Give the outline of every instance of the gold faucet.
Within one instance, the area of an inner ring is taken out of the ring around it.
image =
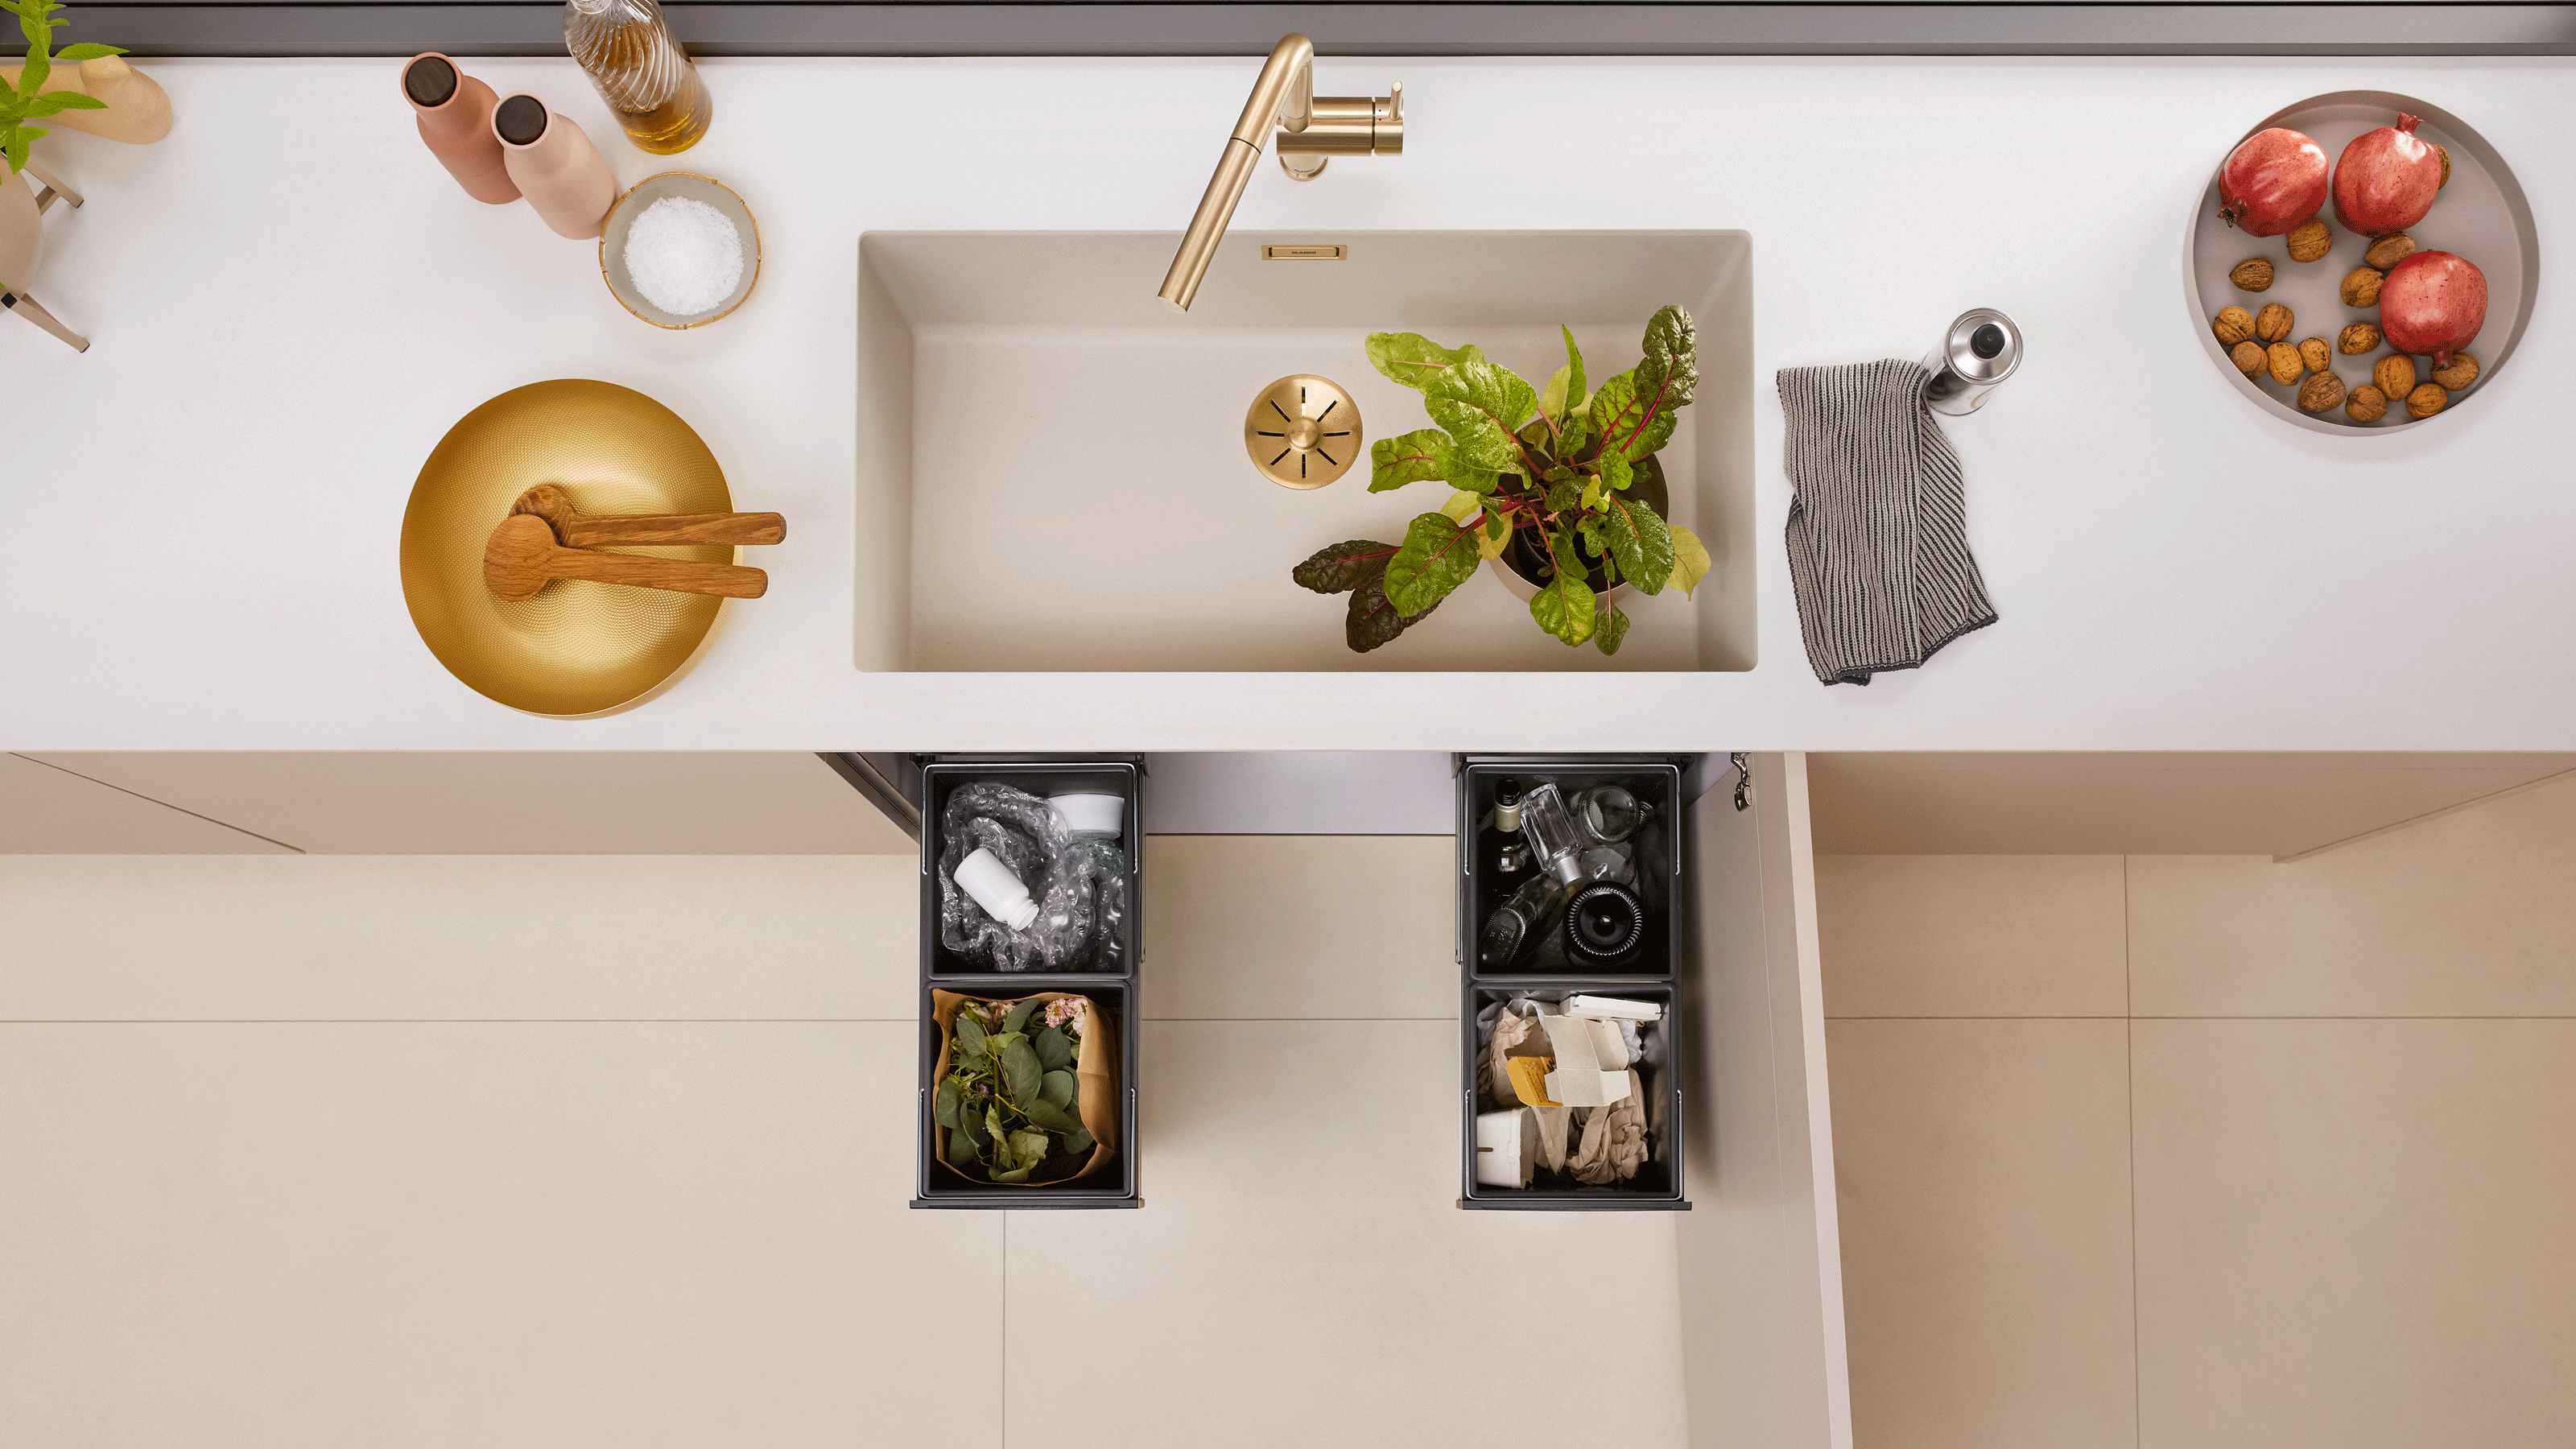
[[[1281,166],[1301,182],[1321,175],[1332,155],[1400,155],[1403,148],[1402,85],[1394,82],[1387,97],[1315,97],[1312,92],[1313,44],[1305,36],[1290,33],[1275,46],[1260,73],[1157,296],[1177,312],[1188,310],[1249,180],[1253,166],[1275,127]]]

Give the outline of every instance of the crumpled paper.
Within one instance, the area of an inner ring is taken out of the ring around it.
[[[1570,1169],[1577,1181],[1589,1185],[1605,1185],[1634,1178],[1649,1155],[1644,1091],[1637,1071],[1629,1070],[1627,1097],[1606,1107],[1574,1109],[1582,1131]]]

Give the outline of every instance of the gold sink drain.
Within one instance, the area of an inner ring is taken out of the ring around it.
[[[1357,405],[1341,387],[1327,379],[1310,375],[1292,375],[1275,381],[1254,400],[1244,423],[1244,439],[1248,455],[1262,475],[1285,487],[1303,490],[1319,488],[1339,479],[1357,459],[1365,441]]]

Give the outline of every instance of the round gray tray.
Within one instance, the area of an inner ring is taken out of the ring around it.
[[[2536,231],[2525,195],[2499,154],[2476,132],[2447,112],[2420,100],[2387,92],[2347,91],[2314,97],[2272,114],[2244,134],[2281,125],[2310,135],[2335,162],[2351,139],[2380,126],[2394,124],[2400,110],[2423,118],[2415,134],[2448,149],[2453,172],[2429,214],[2408,233],[2422,250],[2452,251],[2478,266],[2489,283],[2489,309],[2484,326],[2466,350],[2480,362],[2480,379],[2431,419],[2412,420],[2398,398],[2378,424],[2357,424],[2339,407],[2322,416],[2304,413],[2295,406],[2296,389],[2238,372],[2210,326],[2218,310],[2234,303],[2253,311],[2277,301],[2297,314],[2290,341],[2322,336],[2331,346],[2346,323],[2378,320],[2377,310],[2346,307],[2339,296],[2341,279],[2361,262],[2369,240],[2346,230],[2333,218],[2331,201],[2319,214],[2335,232],[2329,255],[2311,264],[2290,262],[2283,237],[2254,238],[2220,221],[2216,164],[2189,227],[2184,269],[2192,320],[2210,360],[2256,407],[2299,426],[2328,433],[2367,433],[2434,424],[2476,404],[2509,359],[2531,312],[2540,265]],[[2274,262],[2276,279],[2265,293],[2241,293],[2227,278],[2236,264],[2258,255]],[[2368,381],[2369,371],[2391,350],[2385,344],[2357,358],[2335,353],[2333,367],[2350,389]],[[2418,359],[2419,376],[2430,362]]]

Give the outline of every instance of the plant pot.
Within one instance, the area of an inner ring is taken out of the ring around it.
[[[1491,562],[1493,572],[1524,603],[1534,598],[1539,587],[1552,577],[1545,551],[1530,540],[1530,530],[1516,530],[1509,544]],[[1670,522],[1668,485],[1658,455],[1650,455],[1633,467],[1633,480],[1625,495],[1642,501]],[[1587,581],[1598,596],[1603,591],[1604,574],[1599,560],[1587,559]],[[1608,602],[1615,602],[1631,589],[1625,581],[1608,591]]]
[[[22,288],[35,269],[41,253],[42,235],[40,214],[32,186],[24,175],[10,170],[5,161],[0,161],[0,288],[14,292]]]

